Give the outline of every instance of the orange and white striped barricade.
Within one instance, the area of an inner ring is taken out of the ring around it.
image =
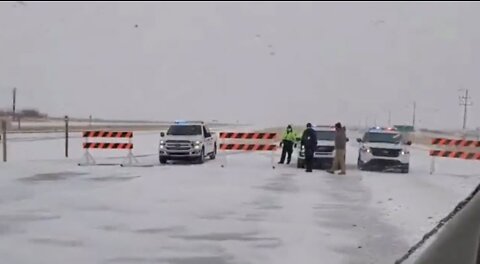
[[[463,139],[432,138],[431,145],[437,149],[430,150],[430,155],[432,158],[430,170],[430,174],[433,174],[435,171],[435,158],[439,157],[446,158],[451,158],[469,160],[480,160],[480,141]]]
[[[84,131],[81,136],[86,139],[83,144],[83,148],[85,151],[84,158],[85,162],[79,164],[80,166],[97,165],[112,165],[131,166],[135,163],[138,163],[138,161],[135,157],[132,152],[133,148],[132,137],[133,139],[133,132],[104,131]],[[97,164],[93,156],[91,155],[90,150],[96,150],[94,149],[105,150],[127,150],[128,152],[127,156],[121,164]],[[120,139],[127,140],[127,142],[91,142],[88,140],[92,138],[99,138]]]
[[[267,151],[271,153],[271,162],[272,168],[275,168],[274,163],[274,154],[277,149],[277,144],[278,137],[277,133],[258,133],[236,132],[220,132],[219,137],[220,141],[219,150],[223,152],[235,151],[240,152],[257,152],[261,151],[263,152]],[[222,167],[227,164],[227,156],[223,154],[223,158],[224,156]]]

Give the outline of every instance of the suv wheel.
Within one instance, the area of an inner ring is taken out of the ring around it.
[[[166,164],[167,162],[167,158],[165,157],[160,156],[159,159],[160,164]]]
[[[211,160],[214,160],[216,157],[217,151],[217,147],[215,143],[214,149],[212,153],[213,154],[209,154],[211,155],[209,156]]]
[[[197,161],[198,164],[203,164],[205,160],[205,150],[206,149],[202,148],[201,154]]]

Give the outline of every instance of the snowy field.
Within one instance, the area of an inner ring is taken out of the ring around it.
[[[151,167],[90,166],[84,167],[77,166],[83,155],[81,134],[73,134],[70,144],[70,158],[65,160],[62,134],[10,135],[9,162],[0,164],[0,255],[2,263],[20,264],[33,263],[101,263],[138,264],[151,263],[186,264],[293,264],[337,264],[392,263],[402,255],[479,183],[480,162],[452,160],[437,160],[437,172],[433,175],[429,175],[430,159],[425,150],[412,149],[411,174],[361,172],[356,170],[357,144],[351,140],[347,154],[348,176],[330,175],[320,170],[308,175],[293,164],[271,168],[270,154],[260,153],[221,155],[215,160],[201,165],[175,164],[160,167],[156,154],[159,138],[158,133],[137,132],[134,138],[134,152],[142,163],[156,165]],[[100,162],[119,163],[126,153],[122,151],[108,151],[96,150],[91,152]]]

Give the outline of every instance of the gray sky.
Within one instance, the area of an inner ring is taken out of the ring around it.
[[[418,103],[418,125],[424,127],[461,128],[462,109],[458,105],[459,88],[469,88],[474,101],[480,103],[480,92],[477,86],[480,82],[480,30],[479,3],[205,3],[71,3],[1,2],[0,7],[0,108],[9,106],[11,86],[19,87],[19,107],[35,107],[52,115],[92,116],[125,119],[212,119],[270,124],[315,122],[330,123],[340,120],[348,125],[364,125],[367,117],[372,125],[376,116],[378,124],[386,123],[390,108],[394,123],[411,123],[413,100]],[[469,127],[480,127],[478,108],[475,104],[470,110]]]

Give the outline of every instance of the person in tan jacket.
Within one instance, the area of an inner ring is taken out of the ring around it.
[[[347,140],[346,133],[346,129],[342,126],[340,122],[338,122],[335,126],[336,131],[335,142],[335,155],[331,170],[327,170],[327,172],[334,174],[336,170],[340,170],[339,176],[340,175],[345,175],[346,173],[346,166],[345,162],[346,154],[346,144]]]

